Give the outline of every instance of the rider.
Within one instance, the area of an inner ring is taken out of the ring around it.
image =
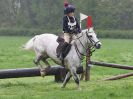
[[[64,38],[65,42],[63,46],[61,51],[60,52],[57,56],[61,59],[63,59],[63,51],[67,48],[65,47],[72,45],[69,43],[71,43],[73,35],[76,35],[77,33],[81,33],[81,31],[77,18],[76,19],[74,15],[75,7],[74,6],[69,4],[65,4],[64,14],[65,14],[63,18],[63,26]]]

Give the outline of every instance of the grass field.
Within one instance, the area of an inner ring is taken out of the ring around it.
[[[26,78],[10,79],[1,79],[0,82],[0,99],[133,99],[133,77],[126,78],[121,80],[113,81],[102,81],[102,79],[118,74],[126,73],[132,71],[123,70],[108,68],[99,67],[93,66],[91,72],[91,81],[87,82],[83,81],[81,81],[81,85],[82,89],[81,91],[76,90],[76,86],[73,80],[71,80],[68,84],[65,89],[61,89],[61,83],[55,83],[53,77],[47,77],[43,78],[39,77]],[[20,48],[29,38],[30,37],[0,37],[0,69],[13,68],[28,68],[36,66],[32,63],[32,61],[34,57],[34,52],[24,51]],[[110,39],[109,39],[103,39],[101,40],[103,47],[99,50],[98,50],[93,54],[92,59],[93,60],[122,64],[127,65],[133,65],[133,40]]]

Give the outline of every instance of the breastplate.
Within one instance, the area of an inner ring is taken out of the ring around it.
[[[71,22],[69,18],[70,17],[66,17],[68,18],[68,27],[70,30],[74,30],[76,27],[76,21],[74,17],[73,16],[74,20],[74,23]]]

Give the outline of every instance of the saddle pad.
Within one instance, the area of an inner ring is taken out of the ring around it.
[[[59,37],[57,39],[58,44],[59,43],[64,43],[65,40],[63,39],[65,38]]]

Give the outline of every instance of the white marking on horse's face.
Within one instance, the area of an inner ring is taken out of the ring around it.
[[[87,30],[87,35],[89,42],[97,48],[99,49],[101,47],[101,43],[97,37],[97,35],[94,30],[93,27],[88,29]]]

